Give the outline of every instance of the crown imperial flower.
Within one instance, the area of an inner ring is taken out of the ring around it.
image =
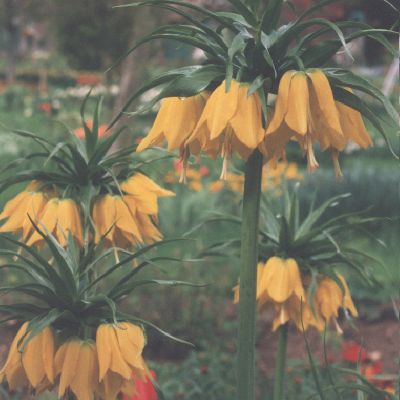
[[[60,375],[59,389],[58,393],[59,397],[63,396],[69,388],[78,400],[92,400],[98,386],[98,372],[97,353],[95,344],[90,341],[83,341],[79,339],[72,339],[62,344],[58,350],[55,357],[55,367],[56,375]]]
[[[27,342],[29,336],[29,332],[27,332],[28,322],[25,322],[18,331],[11,344],[6,362],[0,372],[0,381],[6,378],[9,385],[12,390],[29,383],[33,388],[38,389],[47,386],[54,382],[54,337],[52,329],[47,327]]]
[[[309,171],[314,171],[318,166],[313,149],[313,143],[319,142],[321,150],[331,149],[336,175],[341,176],[340,167],[338,161],[338,153],[343,150],[347,142],[351,139],[364,148],[368,147],[372,143],[363,123],[360,113],[341,103],[334,100],[332,90],[328,79],[322,70],[316,69],[304,71],[289,71],[284,74],[279,84],[278,93],[273,117],[267,128],[265,142],[259,147],[264,155],[277,161],[280,157],[284,156],[284,149],[289,140],[296,140],[307,155]]]
[[[202,150],[214,157],[220,152],[224,159],[223,171],[221,176],[225,178],[227,170],[227,163],[233,152],[237,152],[242,158],[246,159],[264,138],[264,131],[262,125],[262,118],[261,103],[257,93],[248,95],[249,86],[232,79],[229,90],[227,90],[225,80],[213,91],[207,101],[201,116],[193,133],[188,139],[186,144],[189,148],[191,153],[198,155]]]
[[[351,298],[350,291],[344,278],[341,274],[336,274],[341,283],[342,287],[334,280],[328,277],[324,277],[319,280],[315,295],[315,301],[316,315],[313,324],[322,332],[325,328],[325,324],[332,320],[337,324],[336,320],[338,317],[340,308],[348,310],[352,316],[357,317],[358,313]],[[337,326],[339,331],[341,329]]]
[[[63,247],[67,245],[68,235],[70,234],[82,248],[83,242],[82,226],[79,207],[73,199],[66,199],[52,198],[45,205],[38,219],[39,229],[43,230],[44,227],[48,232],[52,234]],[[27,242],[28,245],[36,245],[42,243],[44,239],[39,232],[35,231]]]
[[[204,92],[198,95],[190,97],[169,97],[162,100],[160,109],[154,122],[153,126],[148,134],[140,143],[137,148],[138,152],[142,151],[147,148],[160,144],[166,139],[168,146],[168,150],[172,150],[179,149],[185,141],[192,133],[199,119],[204,107],[206,99],[208,95]]]
[[[145,340],[143,330],[137,326],[127,322],[122,322],[117,325],[111,324],[103,324],[98,327],[96,334],[96,343],[98,350],[99,374],[99,382],[103,381],[107,374],[111,372],[117,374],[125,380],[130,380],[133,375],[143,378],[148,374],[147,368],[142,357],[142,352],[145,344]]]
[[[4,224],[0,228],[0,232],[21,233],[23,240],[28,240],[34,231],[34,229],[30,217],[36,224],[38,221],[38,217],[42,212],[47,202],[45,194],[40,191],[36,191],[38,184],[35,180],[29,184],[26,189],[7,202],[0,216],[0,220],[7,219]]]

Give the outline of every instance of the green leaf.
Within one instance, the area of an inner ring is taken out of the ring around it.
[[[145,320],[139,318],[133,317],[128,316],[124,314],[121,315],[127,319],[125,320],[127,320],[133,323],[139,323],[149,327],[155,330],[160,333],[167,338],[182,344],[188,345],[192,347],[194,347],[195,346],[191,343],[182,339],[180,339],[176,337],[155,325]]]
[[[117,130],[112,134],[106,137],[99,141],[96,147],[92,153],[89,159],[88,167],[89,171],[93,168],[100,164],[102,160],[118,138],[121,134],[126,128],[125,125]]]
[[[299,22],[307,17],[313,13],[328,5],[334,3],[336,3],[341,0],[319,0],[318,3],[306,9],[298,18],[296,22]]]
[[[37,335],[44,329],[49,326],[59,318],[63,313],[63,312],[56,309],[52,309],[52,310],[37,316],[32,319],[29,323],[25,335],[22,337],[17,345],[21,345],[19,344],[24,340],[24,344],[20,351],[22,353],[29,342],[32,339]]]
[[[389,99],[378,89],[374,86],[367,80],[361,77],[356,75],[352,72],[344,69],[336,68],[323,69],[325,73],[332,84],[351,88],[357,90],[361,91],[371,96],[382,104],[387,112],[394,121],[396,121],[396,127],[398,124],[399,114],[391,103]]]
[[[124,265],[139,257],[144,255],[152,249],[156,247],[165,245],[171,243],[181,241],[190,240],[183,238],[177,238],[175,239],[171,239],[159,241],[145,247],[139,250],[134,253],[130,253],[125,251],[126,254],[130,254],[126,258],[114,265],[110,267],[102,274],[95,279],[83,290],[83,293],[87,291],[102,280],[111,274]]]
[[[93,120],[93,125],[92,130],[85,131],[86,154],[87,154],[89,159],[96,149],[96,147],[99,137],[98,126],[99,128],[99,120],[101,112],[101,108],[103,100],[103,97],[100,97],[97,101],[94,113]]]
[[[172,280],[165,280],[149,279],[144,280],[136,281],[124,285],[119,288],[118,292],[115,293],[113,297],[116,301],[127,295],[135,289],[140,286],[152,284],[163,286],[184,286],[195,287],[200,288],[208,286],[208,284],[196,284],[184,281]]]
[[[264,84],[266,80],[267,79],[262,76],[264,75],[260,75],[256,77],[249,87],[247,95],[250,96],[256,92],[260,89],[262,89]]]
[[[221,81],[224,77],[223,68],[212,65],[206,65],[186,75],[179,76],[172,81],[160,91],[160,93],[143,107],[133,114],[142,113],[152,108],[154,104],[163,98],[168,97],[188,97],[193,96],[207,89],[210,84],[215,81]]]
[[[387,136],[384,128],[383,128],[379,119],[373,111],[357,96],[350,92],[344,88],[336,86],[332,86],[332,90],[335,99],[360,112],[364,117],[368,119],[377,131],[381,134],[385,141],[390,151],[395,158],[399,160],[399,155],[394,151],[392,146]]]
[[[28,295],[38,300],[43,302],[48,305],[54,303],[55,300],[59,305],[60,303],[54,293],[47,286],[37,283],[29,283],[25,284],[19,285],[14,286],[0,287],[0,292],[4,292],[4,294],[15,293],[20,293]]]
[[[338,52],[341,47],[340,41],[336,40],[327,40],[313,46],[309,48],[302,54],[302,58],[304,61],[304,66],[307,68],[315,68],[320,67],[324,65]]]
[[[126,112],[132,103],[140,96],[150,90],[161,85],[169,83],[175,79],[179,77],[188,76],[195,71],[204,68],[203,66],[190,66],[168,71],[159,75],[144,85],[130,97],[122,109],[113,119],[109,125],[107,129],[111,129],[122,115]]]
[[[309,213],[306,218],[300,226],[296,233],[295,239],[296,241],[301,240],[302,236],[308,234],[310,230],[318,221],[325,212],[330,207],[336,203],[341,200],[349,197],[351,195],[348,193],[342,194],[331,198],[326,201],[319,207],[314,211]]]
[[[61,246],[50,232],[48,232],[45,226],[43,226],[44,232],[34,222],[28,214],[28,216],[35,229],[43,238],[50,250],[52,255],[57,263],[60,276],[57,275],[55,271],[51,272],[51,281],[55,280],[59,286],[63,287],[63,292],[57,294],[60,296],[65,295],[69,299],[73,300],[77,293],[77,286],[76,286],[73,268],[73,261],[65,249]],[[49,268],[53,270],[52,266]]]
[[[116,304],[113,299],[103,294],[99,294],[94,297],[89,299],[91,300],[85,303],[89,304],[88,310],[92,308],[100,306],[99,305],[99,303],[105,303],[109,308],[112,314],[113,322],[115,324],[117,324],[117,309]]]
[[[252,26],[254,27],[256,25],[257,21],[251,9],[247,6],[245,2],[240,0],[228,0],[228,2],[232,4],[243,18]]]
[[[211,11],[203,7],[198,6],[193,4],[186,1],[176,0],[147,0],[145,1],[132,3],[123,5],[115,6],[115,8],[129,7],[152,6],[159,6],[160,4],[163,6],[167,4],[180,6],[184,8],[188,8],[194,11],[198,12],[216,20],[216,21],[229,28],[234,29],[234,25],[227,23],[225,19],[220,17],[217,12]]]
[[[277,76],[277,70],[273,59],[269,51],[270,43],[271,43],[269,37],[263,32],[261,32],[261,42],[264,48],[263,54],[264,58],[269,66],[273,69],[275,79]]]
[[[248,23],[244,17],[240,14],[230,12],[226,12],[218,11],[219,12],[215,12],[215,15],[221,18],[221,19],[230,21],[232,25],[229,25],[229,27],[232,31],[236,33],[240,31],[239,27],[242,28],[252,28],[252,25]]]
[[[31,319],[38,315],[48,311],[47,309],[30,303],[16,303],[8,305],[0,304],[0,312],[2,313],[14,315],[14,319],[22,319],[26,321]]]
[[[276,29],[282,12],[283,0],[269,0],[265,9],[261,22],[261,29],[264,33],[268,34],[272,31]]]
[[[17,241],[3,234],[2,238],[23,248],[39,262],[40,267],[33,262],[27,258],[20,254],[16,254],[17,258],[18,257],[28,264],[29,267],[35,270],[47,280],[51,283],[55,291],[61,300],[68,303],[70,299],[67,286],[64,281],[57,273],[53,266],[48,263],[44,258],[42,258],[34,248],[26,245],[25,243]],[[43,269],[45,272],[43,275]]]

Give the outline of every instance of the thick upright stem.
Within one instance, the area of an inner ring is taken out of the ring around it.
[[[280,326],[279,331],[279,336],[277,354],[275,372],[274,390],[273,395],[273,400],[283,400],[284,379],[285,373],[286,349],[287,345],[288,327],[288,323]]]
[[[243,202],[242,227],[241,238],[241,259],[240,282],[238,354],[237,377],[237,400],[254,400],[255,390],[255,340],[256,318],[256,292],[257,272],[258,250],[258,231],[262,168],[262,155],[256,149],[246,162]]]

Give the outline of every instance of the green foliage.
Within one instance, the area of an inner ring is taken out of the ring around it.
[[[31,221],[35,228],[43,238],[50,253],[52,263],[48,261],[34,248],[6,236],[4,239],[19,247],[19,250],[1,250],[0,254],[11,259],[0,267],[17,271],[27,279],[22,282],[0,288],[0,293],[11,293],[28,296],[34,302],[5,304],[0,305],[0,312],[7,317],[1,321],[18,320],[29,321],[29,338],[33,337],[45,327],[51,325],[59,329],[68,337],[76,335],[87,335],[88,329],[91,336],[99,324],[104,321],[115,322],[122,320],[151,326],[170,338],[175,338],[145,320],[121,312],[117,307],[120,302],[138,288],[146,285],[175,286],[180,285],[197,286],[182,281],[154,279],[137,279],[143,269],[150,265],[155,265],[162,261],[180,261],[169,257],[156,257],[149,252],[154,248],[174,241],[160,241],[131,253],[123,249],[109,249],[102,252],[92,244],[85,253],[81,253],[70,235],[67,248],[63,249],[51,234],[45,233]],[[125,270],[114,285],[105,284],[109,277],[117,271],[123,271],[125,266],[134,261],[138,263],[135,269]],[[124,257],[121,261],[110,262],[110,258],[115,255],[116,250]],[[100,268],[105,264],[105,269]]]

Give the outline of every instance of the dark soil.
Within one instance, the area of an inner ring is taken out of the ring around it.
[[[394,319],[383,319],[374,321],[362,320],[355,321],[353,327],[346,323],[341,324],[343,331],[342,340],[350,340],[359,343],[368,352],[374,352],[375,356],[383,362],[383,372],[387,374],[397,374],[399,370],[400,348],[400,323]],[[278,334],[270,332],[270,326],[267,322],[266,328],[259,337],[258,342],[258,347],[262,356],[260,362],[260,367],[268,376],[272,371],[275,364],[275,352],[277,345]],[[307,359],[307,355],[304,337],[302,333],[292,328],[289,333],[288,346],[288,359]],[[324,359],[323,335],[314,329],[309,329],[307,333],[307,337],[312,354],[322,362]],[[328,337],[326,354],[330,362],[341,361],[341,341],[339,333],[336,335],[331,333]]]

